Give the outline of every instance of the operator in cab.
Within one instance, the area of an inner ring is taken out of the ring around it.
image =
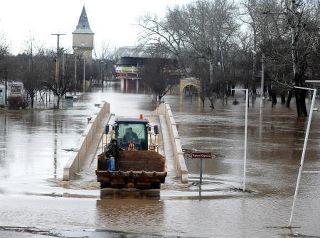
[[[130,127],[126,129],[126,132],[123,138],[124,142],[127,143],[139,143],[139,140],[137,134],[133,131],[131,127]]]

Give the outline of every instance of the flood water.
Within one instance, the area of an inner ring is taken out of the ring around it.
[[[0,233],[7,231],[7,227],[12,227],[18,231],[23,227],[35,228],[47,231],[54,231],[62,237],[106,237],[106,233],[113,237],[167,236],[194,237],[291,237],[320,236],[320,192],[319,127],[320,113],[314,112],[304,167],[293,221],[294,229],[284,228],[288,225],[303,143],[306,120],[297,120],[293,103],[291,110],[280,104],[272,108],[271,103],[266,100],[261,111],[259,107],[259,98],[254,107],[249,107],[246,187],[250,192],[241,192],[243,177],[244,115],[244,98],[242,94],[236,95],[240,105],[233,105],[230,99],[227,105],[218,100],[213,111],[206,105],[204,111],[200,102],[195,98],[167,95],[164,100],[170,104],[177,124],[183,148],[210,151],[216,155],[216,159],[204,162],[204,179],[203,192],[206,196],[199,199],[197,182],[199,177],[200,163],[196,160],[187,160],[190,182],[186,188],[170,188],[162,190],[158,198],[137,198],[127,197],[101,198],[97,187],[81,180],[77,181],[79,186],[61,187],[62,170],[70,155],[69,150],[76,147],[79,137],[86,127],[87,120],[98,108],[94,105],[104,100],[111,103],[111,112],[116,114],[135,117],[142,113],[149,115],[156,108],[149,95],[133,93],[121,93],[119,87],[110,86],[102,91],[98,90],[87,94],[75,101],[72,108],[57,110],[1,111],[0,116],[0,226]]]

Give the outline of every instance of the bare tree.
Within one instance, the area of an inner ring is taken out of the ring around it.
[[[305,80],[308,76],[308,70],[310,62],[310,56],[314,51],[319,38],[318,28],[319,26],[319,5],[311,2],[306,3],[301,0],[290,0],[292,1],[287,1],[282,4],[283,12],[274,12],[268,9],[265,11],[266,15],[271,16],[277,15],[282,17],[281,21],[277,21],[278,26],[277,26],[272,29],[279,29],[280,35],[277,39],[271,39],[265,44],[271,50],[269,56],[271,60],[270,66],[273,72],[274,80],[283,87],[289,88],[294,94],[296,103],[297,113],[299,117],[306,117],[307,113],[305,100],[306,96],[306,90],[295,89],[294,86],[305,86]],[[290,66],[291,70],[285,70]],[[280,66],[282,70],[278,70]]]
[[[178,27],[175,21],[177,19],[176,15],[179,14],[179,9],[169,9],[165,18],[161,20],[156,16],[146,15],[140,19],[139,24],[143,31],[140,35],[140,43],[142,46],[149,45],[156,45],[157,50],[161,52],[162,57],[170,57],[174,56],[177,60],[180,66],[181,70],[183,70],[185,74],[187,74],[185,62],[185,56],[186,50],[183,39],[184,37],[183,33]]]
[[[4,36],[0,35],[0,79],[4,79],[5,83],[5,100],[7,100],[7,89],[8,71],[9,66],[10,68],[9,57],[10,54],[9,49],[9,45],[8,45]]]
[[[20,70],[20,74],[19,78],[20,78],[24,85],[24,87],[30,100],[30,107],[33,108],[34,106],[34,100],[37,92],[40,88],[40,83],[38,75],[36,71],[37,66],[35,66],[34,55],[36,55],[43,50],[40,49],[35,53],[36,46],[33,38],[31,38],[26,42],[27,46],[26,50],[25,50],[24,54],[23,54],[19,56],[21,64]]]
[[[147,33],[143,36],[150,42],[155,42],[163,47],[162,48],[176,57],[179,63],[179,66],[184,68],[184,73],[189,71],[185,69],[191,66],[185,64],[191,60],[197,65],[199,59],[207,62],[206,64],[202,64],[202,66],[208,65],[209,79],[209,83],[203,81],[202,85],[208,87],[205,91],[211,102],[214,95],[226,95],[226,84],[225,80],[226,74],[226,63],[225,59],[234,36],[238,28],[236,21],[236,6],[229,1],[216,0],[212,1],[204,0],[199,0],[184,6],[169,9],[164,20],[159,20],[155,17],[148,16],[140,24]],[[208,79],[203,77],[201,80]]]
[[[171,88],[175,83],[177,78],[175,73],[175,69],[169,59],[166,59],[157,57],[155,58],[151,58],[147,59],[139,74],[141,78],[141,82],[151,90],[155,97],[156,101],[161,101],[161,100]]]
[[[110,80],[114,76],[115,72],[114,70],[114,66],[118,59],[115,53],[117,50],[116,48],[112,48],[108,45],[110,44],[103,43],[100,50],[100,54],[95,57],[97,60],[95,61],[96,69],[98,73],[102,83],[103,83],[104,78],[106,78]]]
[[[46,71],[49,73],[43,79],[42,84],[46,89],[52,91],[56,98],[56,103],[55,108],[59,110],[61,100],[67,92],[71,92],[75,89],[74,74],[74,55],[66,54],[63,49],[60,49],[59,56],[63,57],[63,60],[60,60],[61,64],[59,68],[61,69],[58,77],[58,81],[54,80],[55,76],[52,69],[54,64],[54,54],[52,51],[47,52],[46,58],[50,60],[46,60]]]

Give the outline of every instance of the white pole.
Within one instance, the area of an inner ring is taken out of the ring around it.
[[[248,89],[245,89],[246,97],[245,114],[245,130],[244,147],[244,159],[243,180],[243,191],[245,191],[246,177],[246,167],[247,151],[247,130],[248,122],[247,124],[248,116]]]
[[[231,90],[238,91],[245,91],[246,97],[245,114],[245,125],[244,142],[244,157],[243,180],[243,191],[245,191],[246,177],[246,169],[247,151],[247,136],[248,118],[248,102],[249,104],[248,97],[248,89],[233,89]]]
[[[307,127],[305,137],[302,154],[301,157],[300,165],[298,175],[295,192],[292,206],[290,218],[288,227],[291,227],[292,223],[293,216],[296,200],[298,193],[301,177],[302,172],[304,163],[305,155],[307,144],[310,128],[312,117],[316,94],[317,89],[306,88],[302,87],[294,87],[296,88],[313,91],[313,95],[311,104],[310,109]]]
[[[261,62],[262,68],[261,72],[262,70],[261,77],[261,87],[260,91],[261,89],[260,102],[260,108],[261,108],[263,103],[264,97],[264,73],[265,59],[265,55],[266,54],[262,53],[262,57]]]

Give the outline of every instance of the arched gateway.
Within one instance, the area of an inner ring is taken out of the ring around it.
[[[190,77],[188,78],[184,78],[180,79],[180,95],[181,95],[188,90],[189,92],[193,92],[199,94],[201,89],[200,86],[200,80],[194,77]]]

